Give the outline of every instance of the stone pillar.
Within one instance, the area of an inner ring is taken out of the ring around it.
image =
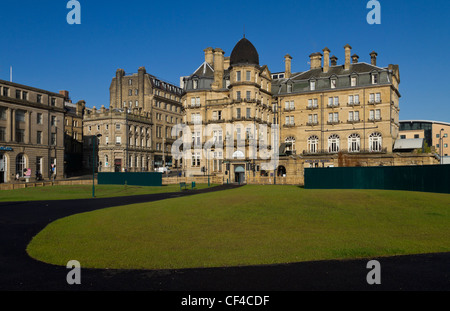
[[[9,141],[14,142],[16,141],[16,122],[15,117],[16,117],[14,109],[11,109],[11,140]]]
[[[7,119],[6,134],[6,138],[5,136],[6,142],[11,142],[12,140],[12,110],[11,108],[7,108],[6,115]]]
[[[348,44],[344,46],[345,52],[345,64],[344,68],[345,70],[349,70],[350,68],[351,55],[351,51],[352,47]]]
[[[26,111],[25,116],[25,137],[24,141],[26,144],[30,144],[31,142],[31,111]]]

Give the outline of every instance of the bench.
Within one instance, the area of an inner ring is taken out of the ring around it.
[[[187,184],[184,182],[180,182],[180,192],[184,186],[185,191],[186,189],[187,191]]]

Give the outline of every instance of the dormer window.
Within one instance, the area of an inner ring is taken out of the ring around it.
[[[356,86],[357,82],[357,77],[355,76],[353,76],[349,79],[351,80],[350,83],[351,81],[351,86],[354,87]]]
[[[313,91],[315,90],[316,86],[316,82],[317,81],[314,80],[310,81],[310,90]]]
[[[197,89],[198,87],[198,80],[193,80],[193,89]]]
[[[287,93],[291,93],[292,91],[292,84],[288,83],[290,84],[287,84]]]
[[[372,83],[373,84],[377,84],[378,82],[378,75],[377,73],[373,73],[371,77]]]
[[[337,83],[337,79],[336,78],[332,78],[331,81],[331,87],[332,89],[336,88]]]

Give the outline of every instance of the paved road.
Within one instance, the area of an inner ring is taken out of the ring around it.
[[[163,199],[228,189],[236,186],[225,185],[213,188],[179,193],[168,193],[116,198],[37,202],[0,203],[0,290],[112,290],[191,291],[262,291],[339,290],[450,290],[450,254],[446,253],[382,258],[375,258],[381,263],[381,285],[369,285],[365,279],[370,269],[366,268],[367,260],[324,261],[262,266],[172,270],[117,270],[81,269],[81,285],[68,285],[66,281],[68,269],[39,262],[29,257],[25,250],[31,239],[48,224],[59,218],[74,214],[108,207]]]

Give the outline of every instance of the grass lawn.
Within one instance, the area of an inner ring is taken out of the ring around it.
[[[10,190],[4,190],[0,191],[0,202],[23,201],[53,200],[76,199],[92,198],[92,185],[71,185],[69,186],[51,186]],[[100,198],[137,195],[168,192],[176,192],[181,190],[179,184],[157,187],[149,187],[117,185],[95,185],[95,194],[96,198]],[[196,189],[208,188],[208,184],[196,184]],[[187,189],[191,189],[189,184]]]
[[[444,194],[398,191],[370,190],[308,190],[293,186],[266,186],[248,185],[241,188],[155,202],[116,207],[75,215],[51,223],[31,241],[27,249],[29,255],[41,261],[64,266],[71,259],[79,260],[82,267],[103,268],[131,268],[154,269],[229,266],[283,263],[317,260],[354,258],[450,251],[450,195]]]

